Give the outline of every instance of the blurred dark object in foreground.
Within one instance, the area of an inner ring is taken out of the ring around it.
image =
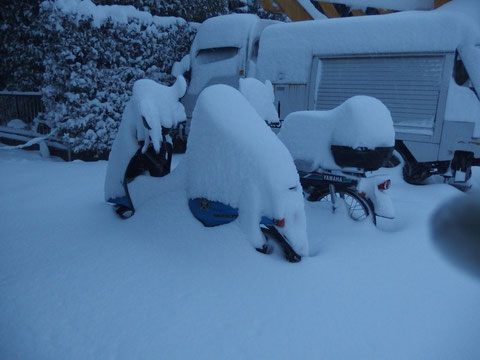
[[[460,195],[448,201],[434,213],[431,224],[432,226],[432,238],[438,249],[451,261],[459,267],[480,279],[480,191]]]

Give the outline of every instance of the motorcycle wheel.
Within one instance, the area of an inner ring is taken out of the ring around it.
[[[369,219],[376,225],[376,220],[375,213],[373,208],[373,204],[368,200],[361,197],[353,191],[348,189],[344,190],[339,190],[334,193],[336,204],[340,201],[344,203],[348,216],[355,221],[359,221],[360,222]],[[326,190],[318,194],[316,201],[332,203],[332,196],[327,188]]]

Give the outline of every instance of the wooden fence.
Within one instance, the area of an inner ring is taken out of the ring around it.
[[[37,124],[37,126],[33,126],[35,117],[44,110],[41,98],[41,93],[37,92],[16,92],[0,91],[0,140],[8,145],[16,145],[28,142],[29,140],[49,134],[51,130],[46,124]],[[63,144],[57,139],[50,137],[42,142],[48,147],[50,153],[61,157],[68,161],[72,161],[72,153],[70,147]],[[26,129],[21,129],[13,127],[8,127],[7,124],[14,119],[19,119],[28,125]],[[41,146],[37,144],[27,148],[35,149]]]
[[[0,91],[0,126],[6,126],[9,121],[13,119],[19,119],[28,124],[32,124],[34,119],[38,114],[39,112],[43,111],[43,105],[41,99],[41,93],[37,92],[16,92]]]

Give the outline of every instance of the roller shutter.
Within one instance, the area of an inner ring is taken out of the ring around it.
[[[427,56],[399,56],[389,57],[385,56],[371,57],[341,58],[322,58],[318,63],[318,82],[314,106],[315,110],[328,110],[337,106],[349,98],[356,95],[368,95],[379,99],[387,106],[391,113],[397,131],[409,129],[427,135],[432,135],[434,127],[439,97],[441,90],[445,59],[445,55]]]

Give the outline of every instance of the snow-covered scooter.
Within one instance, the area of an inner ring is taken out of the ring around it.
[[[273,250],[268,240],[273,239],[281,246],[285,257],[289,262],[299,262],[304,255],[308,255],[308,245],[304,204],[300,183],[293,160],[287,149],[268,126],[278,121],[273,105],[273,89],[269,83],[264,84],[255,79],[241,79],[240,84],[240,91],[225,85],[214,85],[203,90],[198,99],[194,110],[185,159],[188,171],[187,180],[187,192],[189,200],[189,207],[194,217],[207,227],[223,225],[235,221],[257,251],[268,254]],[[263,98],[252,101],[246,94],[256,93]],[[273,112],[267,111],[269,107],[273,107]]]
[[[105,186],[105,201],[114,204],[115,212],[122,218],[129,218],[134,214],[135,208],[129,193],[128,185],[135,177],[148,171],[151,176],[160,177],[170,173],[173,147],[170,135],[170,129],[186,116],[183,106],[179,101],[186,91],[186,83],[183,77],[179,76],[174,84],[170,87],[159,84],[152,80],[144,79],[136,81],[133,87],[132,96],[126,105],[118,132],[109,156]]]
[[[352,97],[335,109],[328,111],[305,111],[292,113],[287,117],[279,134],[280,138],[291,152],[297,168],[306,199],[310,201],[322,201],[331,203],[333,213],[340,206],[344,205],[349,216],[355,221],[370,219],[376,224],[376,216],[393,219],[394,211],[391,199],[385,192],[390,186],[391,180],[379,169],[387,164],[392,155],[394,147],[394,131],[393,124],[389,111],[379,100],[365,96]]]

